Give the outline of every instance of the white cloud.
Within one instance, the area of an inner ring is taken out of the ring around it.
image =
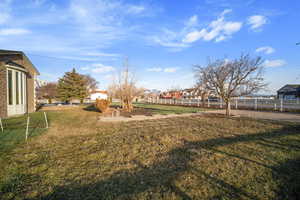
[[[90,67],[87,66],[79,68],[83,71],[86,71],[90,69]]]
[[[185,43],[192,43],[197,41],[201,39],[205,41],[208,41],[215,40],[215,42],[219,42],[231,37],[231,35],[237,32],[241,29],[242,25],[242,22],[238,22],[228,21],[225,20],[225,16],[226,14],[231,12],[231,10],[227,9],[221,13],[221,14],[218,19],[215,20],[210,23],[207,27],[197,31],[193,31],[186,34],[182,41]]]
[[[3,24],[7,23],[8,21],[11,17],[10,13],[11,7],[10,9],[11,4],[10,6],[11,1],[9,0],[1,0],[0,5],[0,25]]]
[[[10,17],[11,16],[7,13],[0,13],[0,24],[3,24],[7,22]]]
[[[90,52],[83,54],[87,56],[104,57],[118,57],[122,55],[118,54],[108,53],[98,52]]]
[[[155,36],[151,38],[153,42],[160,45],[161,46],[166,47],[170,49],[182,49],[188,47],[189,47],[189,45],[182,42],[180,37],[181,33],[179,33],[172,31],[168,29],[163,29],[163,31],[161,35],[159,36]]]
[[[225,15],[233,11],[230,9],[225,9],[219,16],[216,20],[211,21],[207,26],[197,30],[198,24],[198,16],[196,15],[191,16],[185,23],[185,26],[179,31],[172,31],[168,29],[163,29],[163,33],[159,37],[157,36],[153,38],[154,42],[162,46],[170,48],[173,50],[181,50],[191,46],[190,44],[195,42],[199,40],[208,41],[214,40],[216,42],[220,42],[225,40],[231,38],[233,34],[239,31],[242,27],[243,23],[239,21],[225,21]]]
[[[129,14],[139,14],[143,12],[144,10],[145,12],[145,7],[144,6],[136,5],[129,5],[127,11]]]
[[[191,43],[196,41],[203,37],[207,34],[207,31],[204,29],[203,29],[199,31],[194,31],[187,34],[183,40],[184,43]]]
[[[93,64],[79,68],[83,71],[90,71],[94,73],[105,73],[115,71],[115,68],[114,67],[105,65],[101,63],[95,63]]]
[[[96,64],[93,64],[92,66],[93,68],[91,70],[92,72],[97,73],[105,73],[110,72],[115,70],[115,68],[111,66],[107,66],[100,63]]]
[[[169,67],[171,68],[166,68],[165,67],[164,72],[169,73],[173,73],[177,71],[179,69],[177,68]]]
[[[224,35],[220,35],[222,36],[217,37],[215,41],[218,42],[225,40],[226,40],[226,37]]]
[[[104,79],[109,80],[114,80],[115,76],[114,78],[114,75],[110,74],[108,74],[104,76]]]
[[[199,25],[198,24],[198,16],[197,15],[193,15],[193,16],[189,18],[189,19],[185,24],[185,25],[190,27],[195,26]]]
[[[275,52],[275,49],[269,46],[262,46],[264,47],[257,48],[256,51],[257,52],[259,53],[260,52],[267,54],[271,54]]]
[[[163,68],[159,67],[154,67],[152,68],[148,68],[147,71],[152,72],[159,72],[172,73],[177,71],[179,69],[176,67]]]
[[[180,42],[164,41],[158,38],[154,38],[154,40],[156,43],[161,45],[161,46],[173,48],[184,48],[190,46],[188,45]]]
[[[267,18],[265,16],[259,15],[252,15],[254,16],[250,16],[247,21],[248,21],[248,25],[249,24],[251,29],[253,30],[257,30],[267,23]]]
[[[221,14],[221,16],[225,16],[227,14],[232,12],[232,9],[225,9]]]
[[[4,36],[17,35],[22,35],[30,33],[30,31],[26,29],[18,28],[8,28],[4,29],[0,29],[0,35]]]
[[[152,72],[160,72],[164,69],[157,67],[153,67],[155,68],[148,68],[147,71]]]
[[[267,60],[264,62],[264,66],[267,67],[280,67],[286,65],[287,63],[286,61],[281,59],[276,59],[278,60]]]

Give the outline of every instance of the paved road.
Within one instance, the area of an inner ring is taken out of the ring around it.
[[[263,119],[273,120],[284,121],[295,122],[300,123],[300,114],[287,113],[267,112],[256,111],[244,110],[232,110],[232,114],[244,117],[248,117],[252,118]],[[225,110],[214,110],[210,111],[205,111],[208,113],[218,113],[225,114]]]

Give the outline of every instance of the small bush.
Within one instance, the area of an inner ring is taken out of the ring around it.
[[[96,99],[95,107],[101,112],[103,113],[107,111],[109,107],[110,102],[108,100],[100,99]]]

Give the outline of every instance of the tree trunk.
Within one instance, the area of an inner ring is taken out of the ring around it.
[[[122,101],[122,106],[123,110],[127,111],[128,112],[132,112],[133,111],[133,107],[132,102],[126,99]]]
[[[224,103],[226,103],[226,116],[230,116],[231,110],[230,100],[228,100]]]

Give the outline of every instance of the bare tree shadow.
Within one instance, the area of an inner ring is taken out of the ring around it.
[[[277,196],[278,194],[277,199],[281,199],[298,200],[300,199],[300,157],[294,159],[290,159],[276,166],[275,166],[280,173],[273,173],[273,175],[274,179],[279,180],[280,184],[280,187],[278,187]]]
[[[184,144],[167,152],[164,159],[155,162],[149,166],[144,166],[136,160],[133,161],[137,167],[133,170],[122,170],[115,173],[108,178],[94,183],[84,185],[78,182],[63,186],[58,186],[54,188],[53,192],[35,199],[58,199],[62,200],[67,199],[131,199],[142,193],[153,190],[158,190],[162,193],[168,192],[173,194],[182,199],[194,199],[189,193],[175,184],[178,177],[189,170],[193,171],[198,175],[204,176],[207,182],[222,190],[224,193],[223,195],[231,199],[259,199],[254,195],[249,193],[215,176],[209,174],[203,170],[194,168],[191,163],[195,158],[195,151],[201,151],[201,149],[208,149],[240,159],[255,163],[272,170],[274,173],[274,178],[281,181],[285,188],[277,191],[284,194],[284,199],[295,199],[300,196],[299,182],[300,166],[299,159],[286,162],[279,166],[270,166],[236,155],[220,151],[214,148],[222,146],[243,142],[261,141],[263,139],[279,138],[283,136],[300,134],[300,126],[287,126],[280,130],[247,135],[238,135],[230,137],[217,138],[194,142],[184,141]],[[212,199],[221,199],[221,196],[216,196]],[[293,177],[293,172],[297,171],[297,176]],[[155,199],[153,196],[149,199]]]

